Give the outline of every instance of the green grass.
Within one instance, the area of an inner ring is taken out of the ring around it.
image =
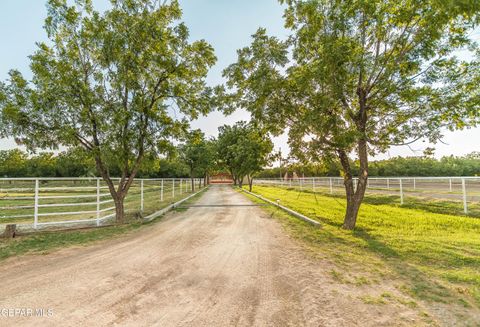
[[[51,207],[39,207],[39,213],[57,213],[66,212],[62,215],[39,216],[39,222],[65,221],[83,219],[94,219],[97,213],[86,213],[79,215],[69,215],[68,212],[85,211],[96,211],[96,190],[91,190],[75,189],[75,185],[69,184],[58,184],[57,181],[49,181],[48,187],[69,187],[69,190],[54,190],[41,192],[40,196],[95,195],[91,198],[72,198],[50,199],[41,199],[39,204],[57,204],[91,202],[93,204],[77,206]],[[20,197],[33,197],[32,191],[7,192],[8,188],[4,185],[1,189],[5,192],[0,192],[0,224],[10,224],[14,223],[19,224],[29,224],[33,223],[34,199],[9,199],[9,197],[19,196]],[[172,196],[172,187],[171,182],[164,183],[164,192],[163,201],[160,201],[160,185],[158,181],[146,181],[144,187],[144,207],[143,216],[146,216],[159,210],[166,206],[183,198],[192,193],[185,191],[185,184],[182,185],[182,193],[180,193],[180,187],[178,181],[175,186],[175,197]],[[135,184],[130,189],[124,203],[127,216],[134,217],[140,215],[140,207],[141,198],[139,185]],[[114,206],[113,202],[101,204],[100,209],[106,209]],[[29,215],[32,217],[18,218],[1,218],[4,216],[13,216],[16,215]],[[5,209],[16,206],[32,206],[32,208],[18,209]],[[104,216],[114,213],[114,209],[100,213]],[[110,200],[111,196],[103,196],[100,201]],[[19,185],[13,184],[9,187],[21,187],[29,185]],[[76,186],[90,186],[94,185],[84,183]],[[102,189],[102,193],[108,193],[108,189]]]
[[[330,261],[340,267],[332,272],[335,278],[346,283],[361,285],[377,280],[392,279],[399,291],[410,297],[428,302],[454,303],[464,307],[480,308],[480,219],[430,212],[412,205],[405,207],[387,202],[381,197],[376,201],[372,197],[362,205],[355,231],[348,231],[341,229],[345,208],[345,202],[342,198],[291,190],[283,188],[256,186],[252,191],[272,200],[280,199],[280,203],[322,223],[322,228],[316,228],[281,212],[272,206],[269,210],[277,216],[294,236],[302,240],[314,255]],[[336,270],[348,273],[340,275]]]
[[[23,255],[29,253],[38,253],[45,254],[52,250],[77,245],[82,245],[106,239],[145,227],[148,223],[144,224],[140,223],[132,223],[123,225],[107,227],[72,231],[46,232],[25,236],[20,236],[10,240],[0,239],[0,260],[13,256]]]
[[[404,204],[400,205],[400,196],[393,191],[393,194],[383,194],[371,192],[371,188],[367,190],[365,197],[364,203],[373,204],[387,204],[404,208],[421,209],[428,212],[464,216],[464,212],[463,203],[460,196],[458,199],[447,199],[417,196],[405,191],[404,198]],[[322,195],[342,199],[345,197],[343,187],[336,187],[333,194],[330,194],[328,189],[321,187],[317,187],[315,193],[318,195]],[[468,217],[473,217],[480,218],[480,202],[475,202],[468,200]],[[275,187],[297,192],[300,190],[297,188],[285,186],[277,186]],[[313,189],[311,186],[305,187],[301,190],[304,193],[313,193]],[[473,192],[469,191],[469,197],[473,195]],[[438,192],[434,191],[433,193],[438,195]]]
[[[67,231],[45,232],[40,232],[36,234],[21,236],[8,240],[0,239],[0,260],[13,256],[23,255],[29,253],[45,254],[52,250],[78,245],[86,245],[96,241],[107,239],[145,228],[163,218],[159,217],[149,222],[143,222],[132,220],[127,224],[122,225],[88,229]],[[196,201],[205,189],[204,189],[181,205],[187,205]],[[187,195],[184,192],[177,200]]]

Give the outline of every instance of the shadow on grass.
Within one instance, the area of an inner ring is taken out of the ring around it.
[[[443,303],[449,303],[456,302],[465,305],[466,301],[450,290],[431,278],[426,274],[413,265],[402,260],[401,255],[397,252],[378,239],[369,234],[367,229],[363,228],[356,228],[353,233],[354,236],[364,241],[367,245],[367,249],[374,254],[382,258],[382,262],[399,276],[404,284],[399,290],[404,292],[417,299]]]
[[[469,210],[468,216],[464,214],[463,204],[458,201],[439,200],[419,197],[405,197],[403,206],[400,203],[400,197],[396,195],[371,194],[367,193],[362,203],[373,205],[391,205],[411,209],[417,209],[433,213],[453,215],[476,218],[480,218],[480,204],[476,202],[471,202],[468,204]],[[316,194],[333,198],[344,200],[346,196],[339,194],[331,194],[327,192],[318,191],[314,193],[312,190],[300,190],[292,188],[287,188],[287,190],[301,193]],[[300,198],[300,193],[297,197]]]

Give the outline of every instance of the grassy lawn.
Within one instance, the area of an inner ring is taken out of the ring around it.
[[[356,229],[352,232],[341,229],[345,207],[345,202],[342,198],[283,188],[256,186],[252,191],[272,200],[280,199],[280,203],[322,223],[322,228],[316,228],[281,212],[272,206],[269,210],[278,217],[291,233],[310,249],[312,254],[335,264],[339,268],[332,271],[332,275],[342,282],[354,285],[369,284],[373,285],[387,279],[393,281],[396,288],[416,301],[423,301],[427,303],[440,303],[478,310],[480,306],[480,219],[431,212],[410,204],[407,208],[381,199],[376,200],[372,197],[361,206]],[[378,301],[388,301],[388,295]]]
[[[111,238],[141,229],[148,228],[148,226],[161,220],[161,216],[149,222],[143,222],[135,221],[122,225],[88,229],[67,231],[47,232],[42,232],[30,235],[20,236],[10,240],[0,239],[0,261],[9,257],[30,253],[47,254],[49,251],[70,246],[79,245],[87,245],[93,242]],[[195,201],[202,194],[204,190],[183,203],[184,206]],[[188,195],[184,192],[182,197],[179,196],[177,200]]]
[[[458,198],[442,198],[440,193],[436,191],[432,194],[430,190],[430,196],[424,196],[418,195],[413,192],[407,192],[404,188],[404,201],[403,208],[421,209],[429,212],[463,216],[464,212],[463,204],[460,192]],[[395,206],[400,206],[400,198],[398,191],[381,189],[382,192],[375,192],[375,189],[370,187],[366,193],[364,202],[372,204],[387,204]],[[345,197],[343,186],[339,187],[338,184],[333,190],[333,194],[330,194],[329,189],[321,186],[317,186],[315,194],[342,199]],[[469,190],[468,205],[468,216],[480,218],[480,202],[472,200],[473,192]],[[307,192],[313,193],[313,188],[311,186],[304,186],[301,190],[298,186],[294,187],[276,185],[275,187],[289,190]],[[420,191],[416,193],[423,193],[428,194],[429,192]]]

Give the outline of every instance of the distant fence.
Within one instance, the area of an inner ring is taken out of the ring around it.
[[[115,206],[107,185],[101,178],[0,178],[0,225],[11,224],[18,224],[27,229],[38,229],[50,226],[60,226],[84,224],[98,226],[115,219]],[[125,199],[125,214],[138,214],[142,216],[149,215],[186,196],[192,191],[191,179],[135,179]],[[203,179],[194,179],[195,188],[199,188]],[[114,179],[114,183],[118,183],[119,179]]]
[[[408,201],[407,197],[422,199],[427,199],[439,201],[454,202],[462,205],[464,214],[470,214],[470,207],[475,207],[476,211],[480,198],[480,177],[369,177],[367,189],[367,194],[373,194],[398,196],[400,204],[404,204]],[[270,178],[261,178],[253,180],[255,185],[266,185],[291,188],[314,192],[321,192],[334,195],[345,194],[343,177],[309,177],[307,178],[278,179]],[[358,179],[354,178],[355,186]]]

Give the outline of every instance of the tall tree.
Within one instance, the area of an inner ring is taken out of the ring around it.
[[[227,168],[233,176],[235,185],[239,184],[241,188],[244,178],[247,177],[250,191],[252,190],[252,185],[255,174],[262,170],[275,157],[271,155],[273,148],[273,144],[267,134],[252,124],[248,124],[245,122],[241,121],[232,126],[224,125],[219,128],[219,134],[217,142],[217,149],[219,159]]]
[[[336,158],[340,161],[344,176],[347,204],[343,228],[353,230],[367,184],[369,155],[386,151],[390,146],[405,144],[424,138],[434,142],[441,138],[442,128],[460,128],[478,123],[479,102],[466,82],[471,66],[455,56],[455,51],[476,46],[468,36],[478,18],[480,1],[400,0],[280,0],[286,6],[285,23],[291,34],[286,42],[267,35],[265,28],[257,31],[250,46],[238,51],[238,61],[223,71],[230,92],[222,91],[229,112],[243,107],[252,113],[252,117],[275,133],[289,129],[289,143],[293,154],[302,159],[317,161],[321,158]],[[351,164],[351,155],[358,157],[359,167],[358,180],[355,185]]]
[[[183,162],[188,165],[191,180],[192,190],[193,192],[195,189],[194,177],[204,177],[214,164],[214,150],[210,142],[205,139],[205,135],[199,130],[194,130],[188,133],[184,144],[179,146],[179,152]]]
[[[181,11],[178,1],[161,2],[153,0],[110,0],[111,8],[103,13],[95,11],[90,0],[78,0],[70,7],[67,0],[48,0],[48,15],[45,26],[50,42],[38,44],[38,48],[30,58],[33,77],[29,82],[18,71],[12,70],[8,81],[2,86],[3,94],[0,98],[1,136],[14,136],[29,148],[55,148],[59,146],[82,146],[94,157],[97,171],[106,182],[115,203],[117,222],[124,221],[124,200],[144,157],[147,152],[163,152],[171,140],[187,128],[188,120],[209,112],[209,91],[205,86],[204,79],[209,69],[216,61],[212,47],[203,40],[190,43],[187,26],[179,22]],[[118,182],[111,177],[110,166],[117,166],[120,173]],[[177,119],[173,111],[180,112],[183,118]]]

